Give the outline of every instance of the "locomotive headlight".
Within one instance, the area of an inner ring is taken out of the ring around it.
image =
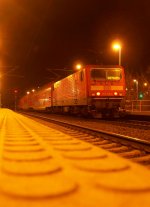
[[[118,92],[114,92],[114,95],[117,96],[118,94]]]
[[[100,92],[97,92],[96,95],[99,96],[100,96]]]

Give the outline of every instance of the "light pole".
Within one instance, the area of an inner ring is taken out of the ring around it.
[[[138,101],[138,80],[134,79],[133,81],[136,85],[136,90],[137,94],[136,98]]]
[[[1,61],[0,64],[0,70],[1,72],[1,68],[10,68],[10,70],[6,72],[1,73],[0,71],[0,108],[2,108],[2,77],[6,76],[4,75],[9,75],[9,73],[10,73],[17,69],[18,67],[19,66],[12,67],[14,66],[1,66]],[[15,75],[15,76],[22,77],[24,76]]]
[[[18,90],[15,89],[14,92],[14,100],[15,98],[14,102],[15,101],[14,105],[15,109],[16,112],[17,108],[17,96]]]
[[[29,97],[30,91],[28,91],[26,92],[27,96],[27,110],[29,107]]]
[[[119,66],[121,66],[121,44],[119,43],[114,43],[112,47],[113,47],[113,49],[119,52]]]
[[[2,98],[1,91],[1,85],[2,87],[1,83],[2,79],[2,75],[0,73],[0,108],[2,108],[2,101],[1,96]]]

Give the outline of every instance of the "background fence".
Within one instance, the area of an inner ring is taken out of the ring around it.
[[[129,100],[126,100],[125,107],[126,110],[129,111],[136,112],[134,111],[141,112],[146,112],[146,111],[150,112],[150,100],[131,100],[133,101]]]

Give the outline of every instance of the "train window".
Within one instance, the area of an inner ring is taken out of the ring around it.
[[[120,80],[122,78],[120,70],[107,70],[107,80]]]
[[[91,72],[91,76],[92,80],[120,80],[122,77],[121,71],[118,69],[92,69]]]
[[[91,78],[94,80],[100,80],[104,79],[105,81],[106,77],[106,71],[105,70],[97,69],[92,69],[91,72]]]
[[[80,81],[83,81],[84,79],[84,72],[82,70],[80,73]]]

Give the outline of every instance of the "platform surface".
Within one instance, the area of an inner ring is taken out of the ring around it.
[[[0,183],[0,201],[1,207],[25,207],[29,206],[36,207],[107,207],[150,207],[150,171],[144,167],[137,164],[133,163],[114,154],[97,147],[56,130],[43,125],[24,116],[7,109],[0,109]]]

